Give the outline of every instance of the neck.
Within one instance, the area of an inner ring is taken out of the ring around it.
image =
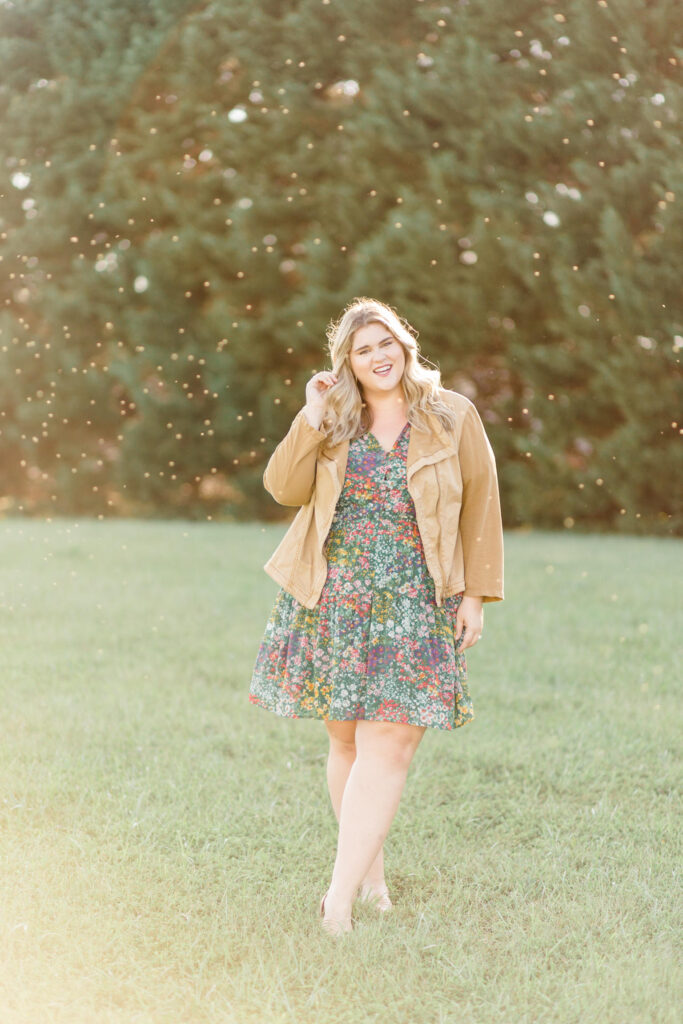
[[[374,421],[379,420],[392,421],[398,419],[405,418],[406,408],[406,400],[403,391],[400,387],[393,391],[386,393],[375,393],[370,396],[366,393],[363,397],[367,408]]]

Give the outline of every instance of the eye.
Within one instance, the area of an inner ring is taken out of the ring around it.
[[[392,345],[396,339],[387,339],[380,343],[380,347],[384,347]],[[365,355],[369,350],[367,346],[363,346],[363,347],[355,351],[357,355]]]

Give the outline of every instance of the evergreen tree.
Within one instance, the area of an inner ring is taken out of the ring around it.
[[[263,464],[304,400],[305,381],[324,364],[324,327],[355,294],[375,295],[393,305],[418,329],[423,356],[440,367],[444,382],[477,402],[496,450],[506,523],[680,532],[680,351],[683,326],[678,291],[681,210],[679,50],[671,42],[678,12],[672,0],[642,0],[503,3],[297,2],[124,3],[29,0],[0,12],[5,87],[0,96],[6,186],[3,211],[4,307],[0,335],[1,443],[14,508],[107,514],[277,516],[284,513],[262,496]]]

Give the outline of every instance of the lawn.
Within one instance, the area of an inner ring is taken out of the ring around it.
[[[198,1024],[205,1021],[232,1024],[675,1024],[682,994],[676,951],[680,946],[680,716],[681,541],[651,538],[527,532],[506,534],[506,601],[485,606],[485,636],[466,656],[476,719],[455,732],[426,730],[384,850],[394,911],[384,919],[358,904],[354,932],[337,942],[321,930],[317,913],[335,858],[336,824],[325,783],[326,735],[321,721],[282,719],[247,702],[251,669],[277,586],[261,569],[285,530],[274,525],[4,518],[0,523],[0,642],[2,705],[0,848],[0,1024]]]

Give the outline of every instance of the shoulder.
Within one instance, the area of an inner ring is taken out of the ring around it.
[[[456,422],[454,429],[458,450],[464,445],[475,450],[486,450],[488,454],[492,454],[491,447],[479,412],[473,401],[466,396],[456,391],[442,387],[439,392],[439,397],[454,415]]]
[[[474,403],[464,395],[456,391],[441,387],[438,393],[439,398],[452,409],[463,416],[471,410],[476,410]]]

